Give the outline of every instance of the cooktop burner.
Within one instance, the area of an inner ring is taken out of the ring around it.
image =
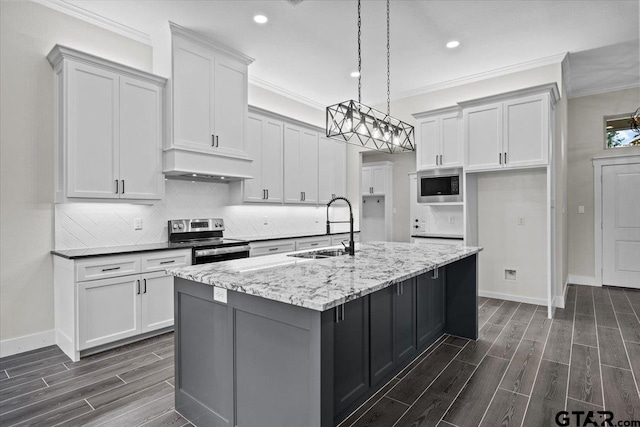
[[[182,219],[180,220],[170,220],[168,223],[168,230],[170,247],[180,248],[181,247],[205,247],[212,248],[224,246],[233,246],[247,244],[242,240],[224,238],[223,233],[225,228],[223,219]]]

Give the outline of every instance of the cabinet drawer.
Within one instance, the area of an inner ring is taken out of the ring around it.
[[[433,238],[415,237],[411,239],[413,243],[422,244],[441,244],[458,246],[462,246],[464,241],[461,239],[453,239],[437,238]]]
[[[177,251],[161,251],[155,252],[142,256],[141,261],[141,272],[144,273],[156,271],[161,271],[168,268],[191,265],[191,250],[181,250]]]
[[[327,237],[300,239],[296,241],[296,250],[316,249],[331,246],[331,239],[329,235]]]
[[[268,255],[280,253],[291,252],[295,251],[295,240],[284,240],[286,241],[270,242],[268,244],[262,243],[250,243],[250,257]]]
[[[332,236],[332,240],[331,245],[334,246],[340,245],[343,243],[347,245],[349,244],[349,234],[342,234],[340,235]],[[359,234],[354,234],[354,242],[357,243],[359,242]]]
[[[121,276],[140,273],[140,256],[113,256],[111,257],[104,257],[94,258],[76,263],[76,282],[92,280],[108,278]]]

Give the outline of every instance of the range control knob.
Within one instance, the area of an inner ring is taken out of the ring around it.
[[[175,230],[178,229],[178,224],[174,223],[172,228]]]
[[[417,225],[416,225],[413,227],[417,229],[420,227]]]
[[[185,228],[184,227],[184,225],[182,224],[178,224],[178,228],[181,229]]]

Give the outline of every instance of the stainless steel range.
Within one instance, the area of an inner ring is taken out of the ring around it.
[[[170,246],[174,248],[192,247],[192,264],[201,264],[249,257],[249,244],[245,241],[234,239],[227,239],[222,236],[225,229],[223,219],[181,219],[168,221],[168,230]]]

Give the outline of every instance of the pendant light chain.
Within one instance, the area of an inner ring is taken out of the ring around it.
[[[358,0],[358,102],[361,103],[361,2],[362,1]]]
[[[390,0],[387,0],[387,5],[386,3],[387,9],[386,8],[387,15],[387,114],[390,115]]]

